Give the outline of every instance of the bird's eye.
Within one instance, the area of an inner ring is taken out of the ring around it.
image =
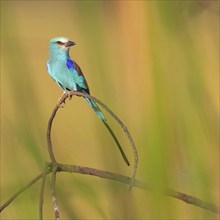
[[[55,42],[60,45],[64,45],[64,43],[60,41]]]

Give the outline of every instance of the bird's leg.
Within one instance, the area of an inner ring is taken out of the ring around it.
[[[69,91],[67,92],[69,100],[73,99],[72,98],[71,92]]]
[[[65,90],[63,94],[59,99],[58,97],[58,102],[60,106],[58,107],[63,108],[64,108],[65,102],[65,98],[63,101],[62,98],[65,93],[66,93]]]

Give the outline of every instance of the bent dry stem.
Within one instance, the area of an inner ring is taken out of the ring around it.
[[[56,195],[55,190],[56,176],[57,172],[79,173],[82,174],[95,176],[106,179],[112,180],[126,184],[130,186],[136,187],[141,189],[148,190],[152,191],[152,188],[146,183],[136,179],[135,178],[137,167],[138,160],[136,147],[126,127],[114,113],[110,110],[100,101],[94,97],[89,95],[77,92],[70,92],[70,94],[64,94],[61,98],[59,103],[55,107],[49,120],[48,124],[47,135],[48,147],[48,151],[50,158],[50,162],[46,163],[43,172],[35,177],[21,189],[11,196],[5,203],[0,206],[0,213],[7,207],[20,195],[40,180],[42,179],[40,190],[39,203],[39,219],[43,220],[43,197],[45,185],[46,178],[48,174],[52,174],[52,184],[51,184],[53,204],[55,219],[59,220],[60,218]],[[54,155],[52,146],[51,135],[52,124],[55,116],[59,108],[62,107],[62,103],[65,102],[66,98],[73,95],[82,96],[91,99],[96,102],[104,108],[120,125],[125,132],[131,144],[133,150],[134,156],[134,168],[133,172],[132,177],[125,176],[107,171],[96,169],[95,168],[72,165],[57,163]],[[187,203],[201,208],[215,213],[220,213],[220,207],[212,203],[207,202],[193,196],[170,189],[163,192],[163,194],[170,197],[183,201]]]
[[[114,112],[113,112],[103,103],[98,99],[97,98],[90,95],[79,92],[71,91],[70,90],[69,94],[64,94],[61,98],[61,100],[65,102],[66,98],[70,95],[71,96],[73,95],[85,97],[90,99],[97,103],[104,108],[117,123],[118,123],[125,133],[131,145],[133,152],[134,157],[133,172],[131,178],[131,182],[129,186],[130,191],[131,190],[133,182],[134,182],[136,175],[138,164],[138,156],[137,149],[132,137],[131,136],[126,126],[125,125]]]
[[[50,174],[54,170],[53,166],[56,166],[57,172],[77,173],[82,174],[99,177],[102,178],[111,180],[125,184],[129,185],[131,181],[131,178],[127,176],[93,168],[75,165],[63,164],[59,163],[53,164],[55,163],[46,163],[45,166],[44,170],[48,170],[47,174],[46,175]],[[220,213],[220,207],[212,203],[208,202],[187,194],[183,193],[171,189],[167,189],[169,190],[164,191],[164,195],[167,196],[180,200],[187,203],[212,212],[216,213]],[[44,172],[43,172],[34,178],[21,189],[18,191],[7,200],[0,208],[0,212],[2,211],[9,205],[21,194],[32,186],[44,177]],[[135,179],[133,186],[141,189],[151,191],[152,187],[148,184],[145,182]]]

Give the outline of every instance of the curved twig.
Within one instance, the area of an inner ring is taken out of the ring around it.
[[[138,155],[136,147],[134,142],[127,128],[123,122],[119,119],[117,115],[110,110],[105,104],[95,97],[91,96],[91,95],[79,92],[71,91],[68,93],[64,93],[60,99],[58,105],[54,108],[57,110],[54,110],[52,115],[51,118],[51,125],[57,111],[61,104],[64,103],[67,98],[67,97],[71,97],[73,95],[89,98],[90,99],[97,103],[105,109],[114,119],[120,126],[122,128],[126,135],[132,147],[134,158],[133,172],[132,174],[131,181],[129,186],[129,190],[131,190],[136,175],[138,163]],[[51,126],[50,127],[51,129]],[[51,141],[50,142],[51,144]]]
[[[51,131],[53,120],[56,114],[56,113],[60,107],[62,103],[60,102],[58,102],[58,103],[53,110],[50,118],[48,122],[47,133],[47,144],[49,156],[50,156],[50,160],[54,163],[56,163],[56,161],[53,151],[51,137]]]
[[[91,175],[120,182],[126,184],[128,184],[130,188],[133,186],[146,190],[152,190],[152,188],[144,182],[140,181],[135,178],[137,167],[138,160],[136,147],[126,127],[117,116],[100,101],[94,97],[83,93],[75,92],[70,92],[70,95],[74,95],[86,97],[96,102],[102,106],[120,125],[126,134],[132,146],[134,154],[134,168],[132,177],[125,176],[118,174],[110,172],[87,167],[72,165],[61,164],[57,163],[53,152],[51,138],[51,131],[53,120],[55,116],[57,111],[65,101],[69,94],[64,94],[61,98],[59,102],[55,107],[49,120],[47,132],[48,150],[50,156],[51,162],[47,163],[44,168],[44,172],[43,172],[34,178],[21,189],[9,198],[4,204],[0,206],[0,213],[10,204],[22,193],[33,185],[42,178],[42,182],[41,186],[40,195],[39,207],[40,219],[44,218],[43,217],[43,193],[45,185],[45,181],[46,177],[49,173],[52,173],[52,190],[53,202],[55,214],[56,219],[59,219],[59,214],[56,201],[55,189],[56,173],[59,172],[70,172]],[[220,213],[220,207],[212,203],[207,202],[193,196],[192,196],[171,189],[164,191],[164,195],[166,195],[196,206],[216,213]]]

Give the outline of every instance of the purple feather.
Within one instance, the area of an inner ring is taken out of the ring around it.
[[[74,62],[69,58],[67,58],[66,65],[68,69],[69,69],[73,68],[74,70]]]

